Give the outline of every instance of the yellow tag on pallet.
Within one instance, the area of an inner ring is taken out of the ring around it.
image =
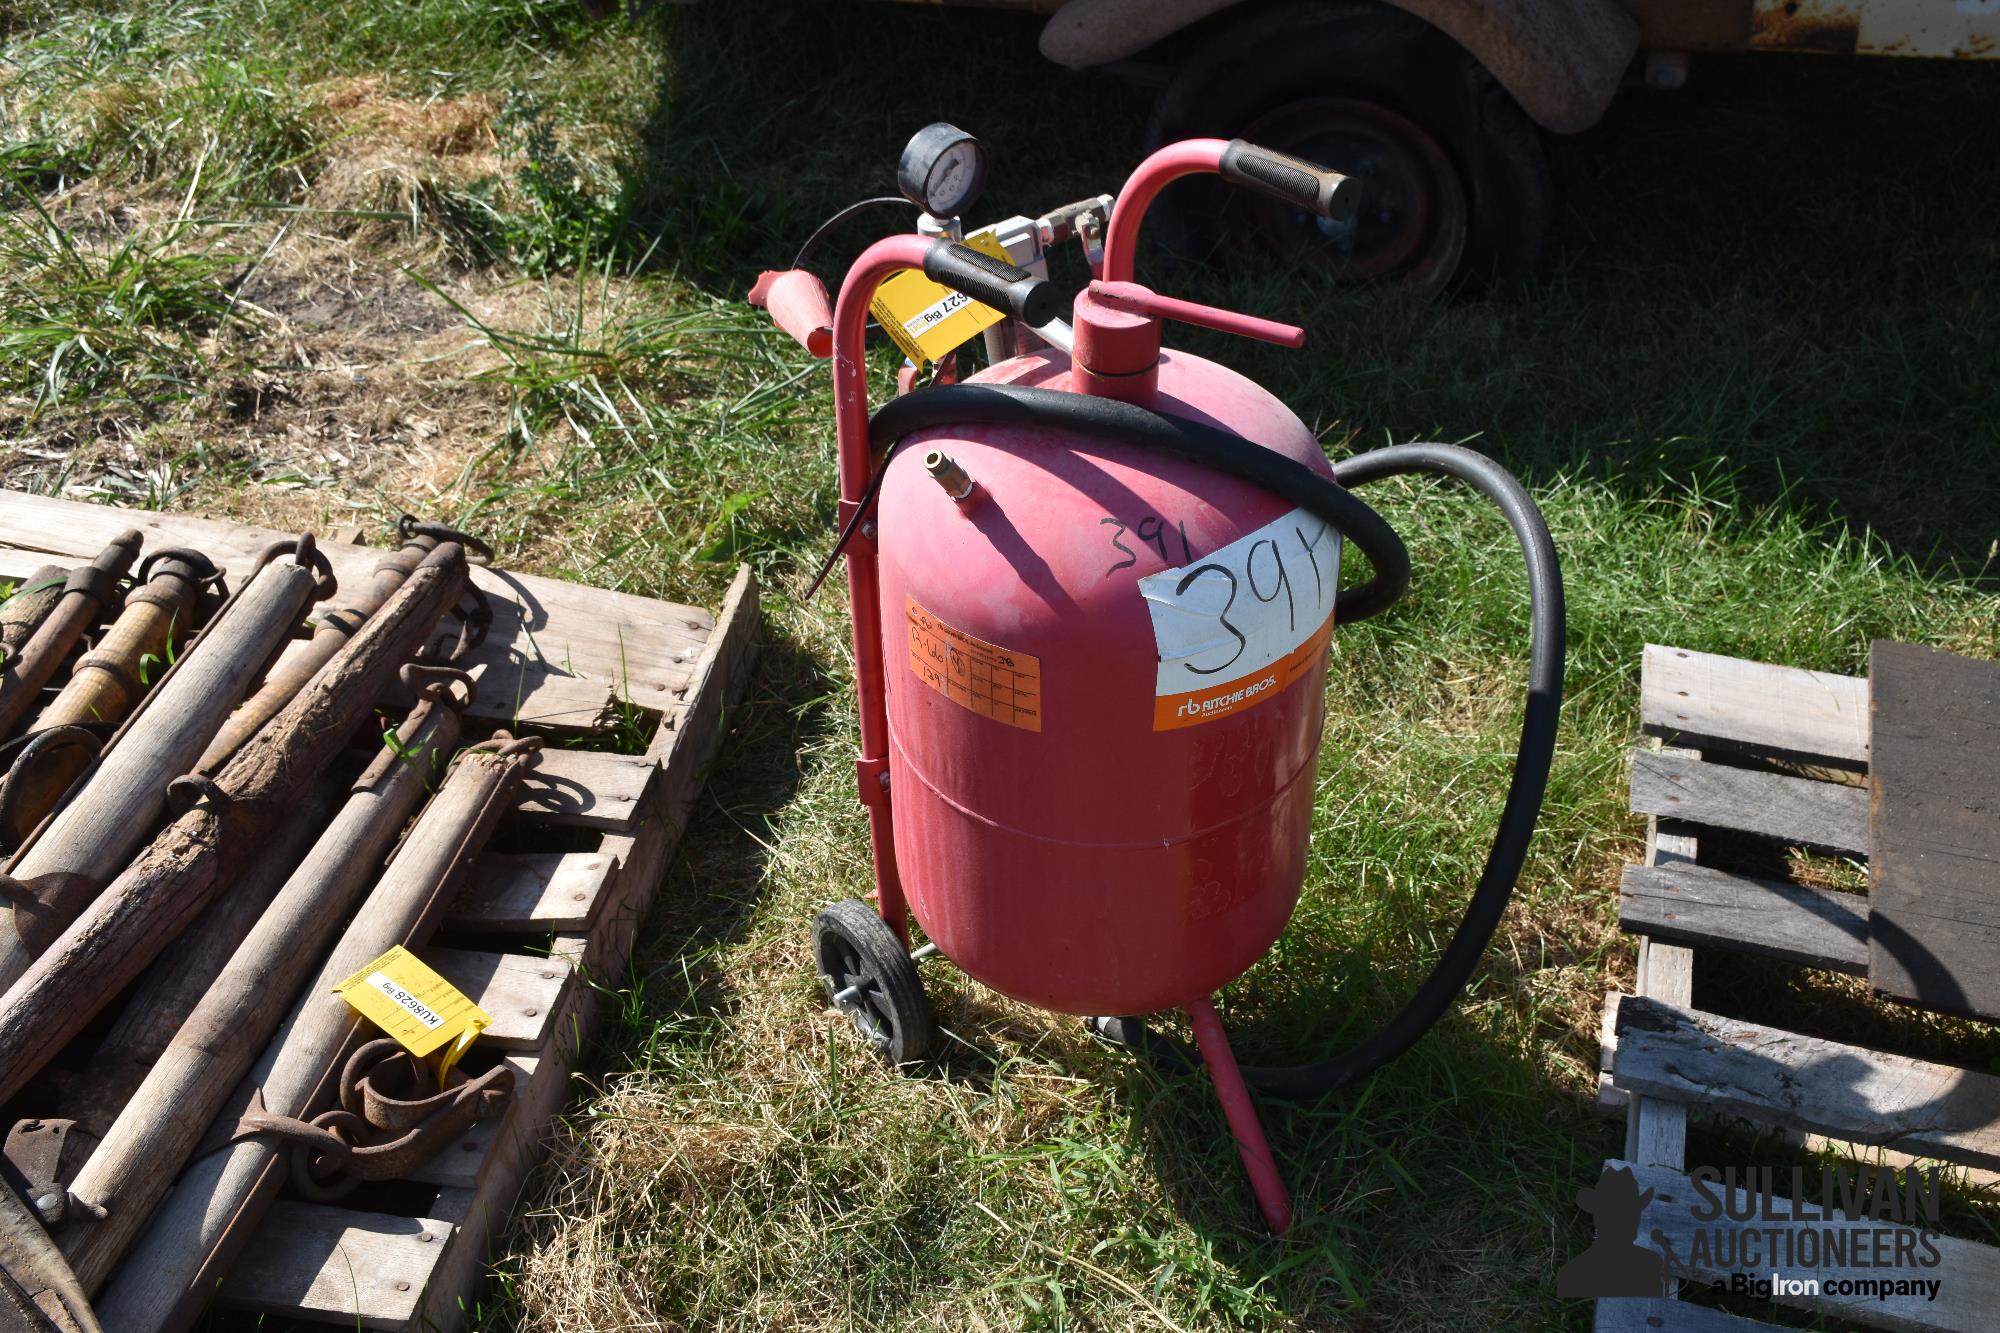
[[[920,368],[942,357],[1005,317],[1003,313],[929,279],[919,270],[904,270],[883,281],[871,302],[870,313],[907,357]],[[972,249],[1010,263],[1009,256],[991,228],[967,236],[963,243]]]
[[[397,945],[336,986],[334,992],[419,1059],[451,1043],[444,1052],[438,1072],[440,1080],[478,1033],[492,1023],[491,1017],[409,951]]]

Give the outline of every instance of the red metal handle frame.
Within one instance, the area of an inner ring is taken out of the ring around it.
[[[1186,140],[1165,146],[1152,154],[1136,168],[1117,195],[1106,230],[1102,279],[1109,282],[1132,282],[1137,242],[1144,215],[1164,185],[1187,175],[1219,173],[1228,141],[1212,138]]]
[[[907,945],[907,911],[895,860],[887,782],[888,746],[880,593],[877,578],[877,542],[864,524],[850,539],[846,553],[860,720],[860,757],[856,765],[861,797],[869,813],[878,910]],[[922,268],[926,254],[937,241],[910,233],[878,240],[860,255],[842,283],[835,307],[832,351],[840,496],[839,523],[844,528],[860,504],[872,470],[866,378],[866,326],[870,304],[879,285],[898,271]]]

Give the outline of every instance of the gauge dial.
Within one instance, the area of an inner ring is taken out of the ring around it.
[[[940,122],[919,131],[908,143],[899,162],[897,177],[902,194],[934,217],[955,217],[978,197],[984,186],[987,153],[977,139],[949,124]]]

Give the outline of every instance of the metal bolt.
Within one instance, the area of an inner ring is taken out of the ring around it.
[[[35,1197],[33,1205],[44,1224],[52,1226],[61,1222],[64,1215],[64,1195],[54,1190]]]
[[[921,961],[939,952],[939,946],[934,942],[929,942],[910,953],[911,961]]]
[[[528,1008],[523,1011],[525,1016],[532,1017],[537,1016],[538,1010],[534,1008]]]
[[[860,528],[860,535],[866,539],[873,541],[877,534],[877,526],[874,520],[870,519],[863,522]]]
[[[410,1283],[406,1281],[398,1281],[395,1285],[395,1289],[399,1291],[406,1291],[410,1290]]]
[[[433,1234],[426,1231],[419,1234],[417,1238],[420,1243],[428,1243],[434,1240]]]

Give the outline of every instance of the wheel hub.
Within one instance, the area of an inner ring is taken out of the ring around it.
[[[1290,102],[1261,116],[1241,132],[1246,140],[1300,156],[1362,181],[1362,202],[1347,222],[1333,222],[1260,196],[1240,200],[1256,230],[1284,256],[1318,263],[1342,282],[1358,285],[1394,276],[1421,291],[1436,291],[1448,281],[1465,249],[1469,213],[1457,170],[1434,138],[1406,117],[1377,102],[1345,97],[1317,97]]]

